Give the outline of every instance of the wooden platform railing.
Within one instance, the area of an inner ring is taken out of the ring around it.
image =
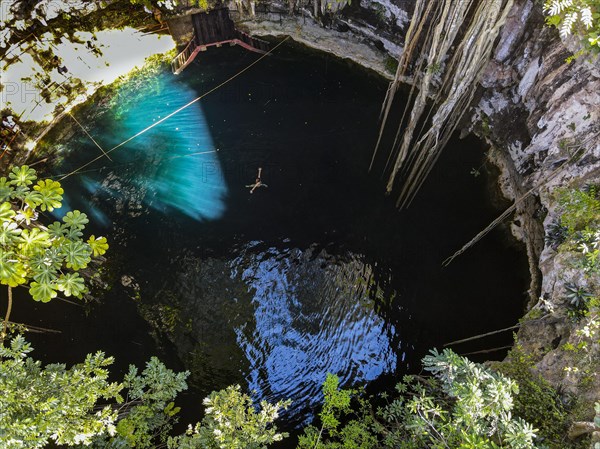
[[[237,39],[234,41],[238,44],[249,50],[261,53],[266,53],[269,49],[269,42],[253,37],[242,31],[236,29],[236,34]]]
[[[234,23],[229,16],[229,10],[225,8],[221,8],[205,13],[197,13],[192,15],[192,20],[195,36],[187,45],[173,60],[171,64],[173,74],[180,74],[194,59],[198,52],[206,50],[208,47],[215,46],[219,47],[228,43],[231,45],[239,45],[248,50],[264,54],[269,51],[269,42],[253,37],[242,31],[236,29]]]
[[[195,36],[180,53],[175,57],[171,63],[172,72],[175,74],[180,74],[183,70],[188,65],[193,61],[197,54],[201,49],[198,45],[197,39]]]

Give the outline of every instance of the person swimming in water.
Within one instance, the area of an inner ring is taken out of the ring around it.
[[[262,183],[261,178],[262,168],[259,167],[257,176],[256,180],[254,184],[246,185],[247,188],[251,188],[250,193],[251,195],[257,188],[262,187],[268,187],[266,184]]]

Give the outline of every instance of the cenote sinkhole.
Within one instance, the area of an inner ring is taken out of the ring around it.
[[[174,370],[191,370],[190,390],[182,396],[186,422],[199,419],[201,398],[211,391],[238,382],[258,399],[293,399],[279,427],[290,428],[309,419],[320,403],[320,386],[327,372],[339,374],[343,385],[389,385],[394,375],[419,370],[419,362],[429,349],[451,341],[515,324],[521,314],[528,278],[525,254],[509,242],[506,231],[496,230],[446,268],[440,264],[499,214],[490,201],[489,175],[473,176],[470,171],[481,166],[485,149],[475,139],[452,140],[409,210],[396,211],[393,197],[385,197],[381,168],[387,154],[370,174],[367,170],[378,131],[378,115],[388,82],[348,63],[286,43],[277,52],[195,104],[111,153],[61,181],[66,192],[63,211],[79,209],[90,217],[89,232],[108,236],[110,247],[105,268],[111,289],[99,292],[98,302],[82,307],[56,300],[39,307],[24,295],[13,311],[15,320],[60,330],[60,334],[31,335],[39,359],[72,363],[82,360],[86,353],[101,350],[116,357],[117,372],[130,363],[140,366],[155,354]],[[111,148],[224,81],[258,57],[235,46],[206,51],[178,77],[166,69],[132,79],[110,95],[101,95],[73,112],[103,148]],[[58,178],[97,157],[100,150],[66,117],[47,137],[45,145],[58,146],[62,159],[48,176]],[[511,344],[511,333],[455,348],[460,353]],[[248,193],[260,166],[265,187]],[[502,351],[484,357],[503,357]]]

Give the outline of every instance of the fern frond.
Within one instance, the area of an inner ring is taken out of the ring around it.
[[[570,12],[565,15],[563,22],[560,27],[560,34],[563,39],[570,35],[574,25],[578,19],[578,12],[574,11],[575,12]]]
[[[549,15],[558,15],[564,12],[572,6],[574,0],[547,0],[544,6],[544,10],[548,12]]]
[[[587,29],[591,28],[593,24],[593,19],[591,7],[587,6],[580,9],[582,23],[584,24]]]

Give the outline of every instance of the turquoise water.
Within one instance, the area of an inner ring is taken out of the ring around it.
[[[217,153],[219,149],[214,144],[201,103],[196,103],[177,114],[176,118],[161,123],[123,147],[115,150],[109,155],[111,162],[104,158],[91,166],[105,165],[118,167],[128,175],[126,181],[131,188],[143,193],[140,206],[164,213],[173,211],[199,221],[218,219],[223,215],[227,188],[222,177]],[[157,122],[168,114],[193,100],[198,95],[195,91],[178,83],[171,77],[164,74],[158,76],[152,86],[151,95],[142,95],[125,87],[119,93],[121,101],[108,117],[103,114],[99,120],[110,121],[97,138],[105,151],[109,151],[124,140]],[[121,194],[122,185],[120,181],[112,185],[103,178],[85,173],[77,175],[80,183],[89,194],[103,194],[113,198],[128,199]],[[86,152],[75,160],[79,163],[101,150],[88,148],[90,143],[86,136],[79,136],[79,140],[70,145],[86,148]],[[103,225],[107,224],[107,215],[95,209],[91,215]],[[65,211],[69,206],[69,194],[67,193]]]
[[[63,181],[66,194],[65,208],[77,208],[91,215],[93,232],[107,235],[111,246],[109,257],[116,279],[88,316],[55,302],[40,322],[70,322],[67,332],[40,342],[44,356],[70,361],[98,348],[115,355],[123,367],[130,362],[140,363],[156,353],[175,369],[190,369],[192,389],[182,400],[195,404],[211,390],[239,382],[259,399],[291,398],[295,403],[285,416],[289,427],[306,420],[320,403],[319,389],[328,371],[340,375],[343,385],[383,382],[400,373],[418,370],[420,358],[433,346],[517,322],[528,277],[523,253],[508,247],[501,232],[494,233],[446,270],[440,263],[496,217],[496,210],[489,204],[485,176],[474,178],[469,171],[481,164],[482,148],[474,141],[453,141],[409,211],[397,212],[392,199],[383,195],[384,184],[378,172],[366,172],[377,133],[379,108],[388,84],[384,80],[333,58],[286,44],[239,78],[110,154]],[[222,82],[258,57],[236,47],[207,51],[179,77],[166,71],[125,85],[114,98],[87,105],[76,113],[104,149],[111,148]],[[68,138],[48,142],[60,146],[64,158],[55,175],[67,173],[98,156],[99,150],[79,129],[66,126]],[[260,166],[267,187],[248,193]]]

